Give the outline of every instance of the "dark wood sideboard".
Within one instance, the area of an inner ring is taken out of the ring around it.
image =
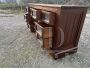
[[[84,22],[87,10],[87,7],[85,6],[69,5],[63,5],[47,4],[32,4],[30,2],[26,8],[25,18],[27,23],[28,28],[32,31],[30,32],[34,32],[36,35],[37,40],[41,43],[42,47],[48,51],[51,56],[55,59],[64,57],[65,55],[70,54],[76,53],[78,48],[78,44],[81,32]]]

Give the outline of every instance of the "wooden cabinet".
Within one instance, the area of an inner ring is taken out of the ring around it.
[[[87,7],[85,6],[68,5],[63,5],[47,4],[30,4],[29,2],[28,7],[28,8],[32,10],[28,12],[30,13],[31,12],[32,19],[34,20],[33,22],[35,25],[35,31],[37,38],[40,42],[43,47],[49,51],[50,55],[52,55],[55,59],[63,57],[67,54],[72,54],[77,52],[78,47],[78,43],[80,36],[81,32],[84,22],[87,10]]]

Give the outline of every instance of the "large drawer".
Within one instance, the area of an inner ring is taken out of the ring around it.
[[[35,23],[36,27],[36,33],[38,34],[43,38],[47,38],[52,37],[52,27],[46,24],[41,22],[42,23]]]
[[[42,21],[49,25],[54,25],[55,19],[55,13],[46,11],[41,11],[42,13]]]
[[[37,32],[36,34],[37,38],[40,43],[41,44],[43,48],[49,49],[52,48],[52,38],[51,37],[49,38],[42,38]]]

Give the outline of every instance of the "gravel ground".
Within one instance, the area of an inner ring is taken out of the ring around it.
[[[78,45],[79,48],[77,53],[66,57],[62,59],[54,60],[52,58],[47,52],[48,51],[46,51],[41,48],[39,47],[41,47],[39,43],[36,39],[35,35],[28,30],[26,26],[26,24],[23,18],[23,15],[16,15],[12,14],[8,15],[3,14],[3,16],[1,13],[0,18],[0,68],[90,68],[90,17],[88,17],[86,18],[84,26],[82,32],[80,40]]]

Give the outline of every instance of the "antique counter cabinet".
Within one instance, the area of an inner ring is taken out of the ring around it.
[[[31,19],[31,21],[29,21],[29,25],[32,25],[33,24],[32,28],[33,28],[36,34],[37,39],[38,39],[44,49],[45,48],[50,54],[50,55],[54,57],[55,59],[63,57],[67,54],[71,54],[76,53],[78,48],[78,44],[81,32],[84,22],[85,16],[86,16],[87,8],[86,6],[72,5],[63,5],[47,4],[33,4],[29,3],[27,7],[28,7],[27,13],[28,15],[26,19],[27,21]]]

